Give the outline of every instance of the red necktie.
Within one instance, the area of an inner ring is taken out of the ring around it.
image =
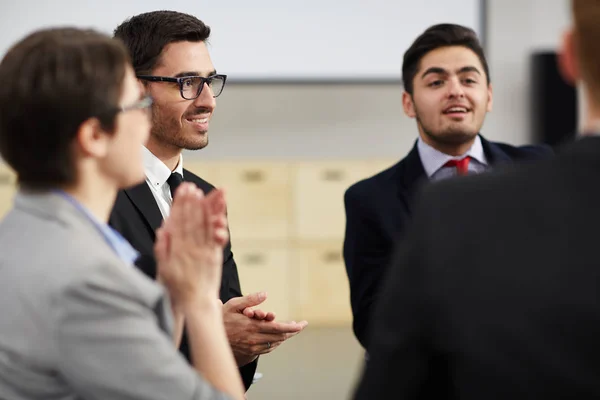
[[[467,175],[468,173],[468,167],[470,159],[470,157],[468,156],[464,158],[459,160],[449,160],[444,166],[452,167],[456,167],[457,173],[459,175]]]

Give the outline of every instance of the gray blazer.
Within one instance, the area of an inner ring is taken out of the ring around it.
[[[67,200],[54,193],[36,194],[18,192],[15,201],[15,206],[0,224],[0,399],[112,399],[170,399],[225,399],[225,395],[217,391],[197,374],[175,348],[171,341],[172,317],[169,304],[162,287],[119,258],[92,222]]]

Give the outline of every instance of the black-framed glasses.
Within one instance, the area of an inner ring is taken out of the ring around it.
[[[138,75],[137,78],[143,80],[154,82],[170,82],[178,84],[182,98],[188,100],[193,100],[200,96],[205,84],[210,88],[215,98],[219,96],[222,92],[228,75],[218,74],[207,77],[196,76],[174,77],[170,77],[146,75]]]

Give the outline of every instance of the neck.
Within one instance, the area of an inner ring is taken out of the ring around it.
[[[580,124],[580,129],[582,134],[590,133],[594,133],[599,134],[600,132],[600,108],[596,107],[588,107],[585,114],[585,117],[582,124]]]
[[[453,144],[455,143],[445,143],[437,141],[433,139],[427,134],[421,133],[420,136],[423,141],[430,146],[443,153],[452,156],[459,156],[465,154],[472,146],[474,142],[476,137],[474,137],[468,141],[463,143]]]
[[[578,82],[577,87],[578,115],[578,130],[580,134],[600,133],[600,100],[594,98],[590,96],[590,92],[584,82]]]
[[[166,146],[158,142],[151,137],[146,144],[146,148],[159,159],[172,171],[174,171],[178,164],[180,160],[182,149],[180,148],[170,146]]]
[[[69,194],[87,209],[101,222],[108,223],[109,217],[115,202],[118,189],[114,186],[98,175],[95,179],[81,179],[76,183],[67,187],[62,188],[65,192]]]

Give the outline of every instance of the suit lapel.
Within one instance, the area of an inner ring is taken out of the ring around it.
[[[410,214],[412,211],[413,198],[418,189],[424,184],[429,182],[418,151],[417,142],[416,140],[414,146],[408,154],[397,166],[397,171],[393,178],[398,184],[398,195],[401,200]],[[483,149],[487,159],[491,165],[495,165],[512,162],[512,160],[500,147],[493,143],[488,141],[480,135]]]
[[[416,141],[412,149],[405,158],[398,165],[397,175],[393,178],[398,182],[399,186],[398,195],[403,202],[410,215],[413,202],[412,200],[415,193],[420,186],[427,181],[426,174],[421,161],[417,146],[417,142]]]
[[[480,135],[483,150],[486,157],[491,166],[495,166],[500,164],[511,163],[512,160],[500,147],[493,143],[488,141],[482,136]]]
[[[150,227],[152,232],[154,232],[161,226],[163,218],[155,199],[150,189],[144,181],[143,183],[125,190],[125,192],[131,201],[143,216]]]

